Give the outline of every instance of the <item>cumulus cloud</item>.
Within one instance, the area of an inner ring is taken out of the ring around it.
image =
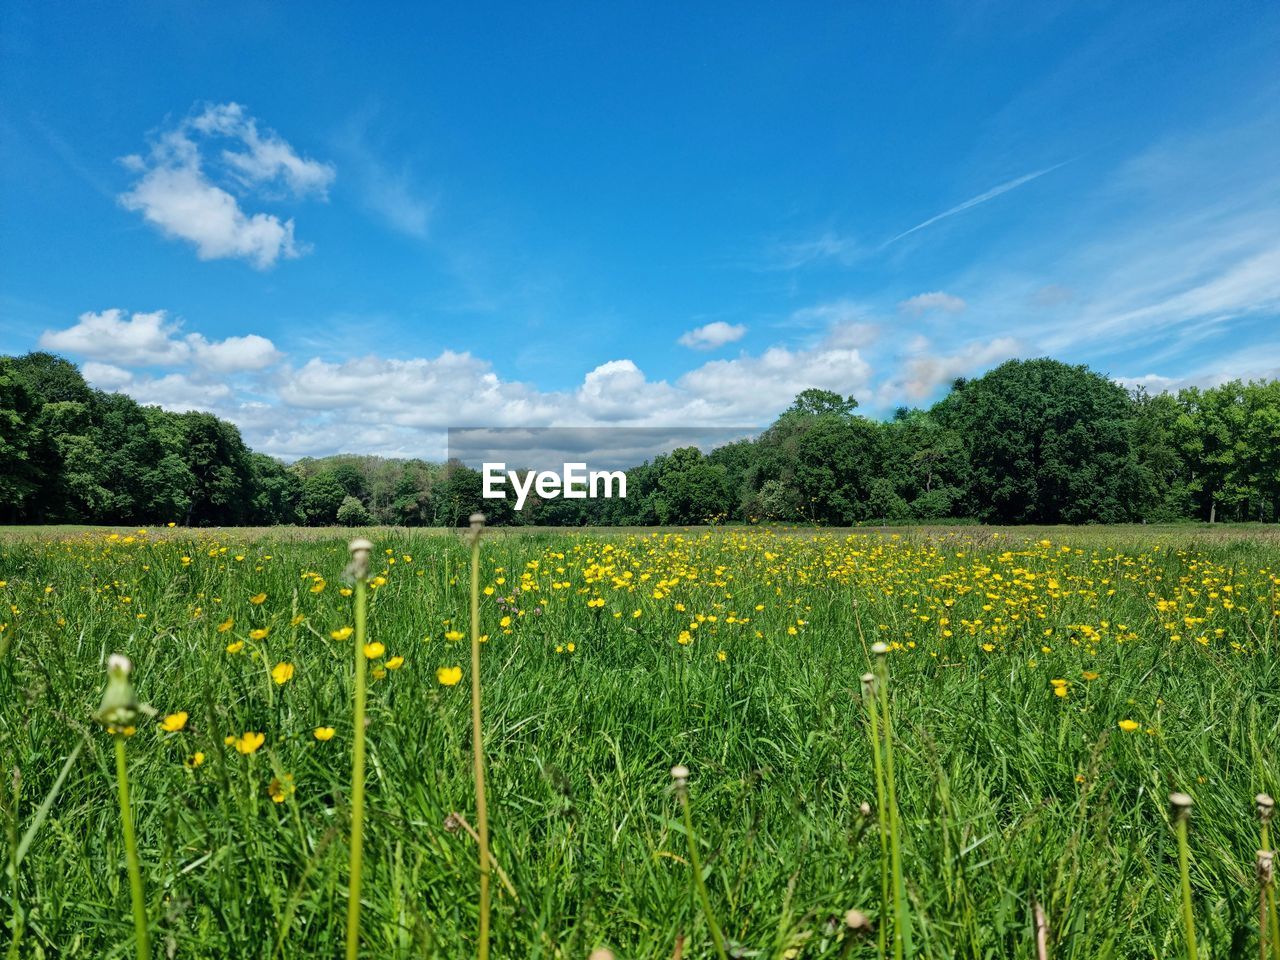
[[[705,350],[714,349],[739,340],[745,335],[747,329],[745,325],[727,323],[723,321],[715,321],[685,332],[678,340],[680,344],[692,349]]]
[[[98,312],[87,312],[80,315],[76,324],[63,330],[47,330],[40,336],[39,345],[44,349],[86,358],[93,362],[85,365],[86,377],[92,367],[99,382],[119,380],[124,367],[173,367],[190,364],[200,369],[221,374],[263,370],[279,362],[282,356],[269,339],[253,334],[211,342],[198,332],[182,336],[179,323],[168,320],[166,311],[136,312],[131,315],[122,309],[114,308]]]
[[[761,352],[705,362],[672,379],[650,378],[635,360],[619,356],[584,371],[578,384],[554,392],[502,375],[487,358],[447,349],[434,356],[400,359],[369,355],[336,362],[312,356],[291,362],[266,338],[252,333],[214,341],[197,332],[186,332],[163,311],[132,313],[115,309],[83,314],[71,328],[44,332],[40,344],[84,360],[85,377],[97,386],[173,410],[205,409],[238,424],[251,447],[288,459],[348,450],[395,456],[441,456],[445,429],[461,427],[532,427],[549,426],[740,429],[767,424],[803,389],[814,386],[871,399],[873,368],[862,350],[870,334],[844,310],[827,310],[828,326],[800,344],[777,344]]]
[[[192,243],[201,260],[236,258],[247,260],[259,270],[273,266],[280,258],[298,258],[308,249],[295,238],[294,221],[266,212],[245,213],[241,200],[315,196],[324,199],[336,173],[331,165],[302,157],[273,130],[260,131],[255,120],[237,103],[210,106],[154,138],[148,154],[124,157],[122,163],[138,176],[132,188],[118,197],[127,210],[137,212],[164,234]]]
[[[110,309],[99,312],[87,312],[80,315],[76,324],[64,330],[43,332],[38,344],[45,349],[125,366],[168,366],[184,362],[189,357],[190,347],[173,336],[177,327],[167,321],[165,311],[129,314],[122,309]]]
[[[934,291],[916,295],[898,303],[898,311],[915,316],[934,310],[955,314],[963,311],[968,306],[962,298],[940,291]]]
[[[187,338],[192,349],[194,362],[199,366],[210,371],[222,373],[263,370],[282,360],[282,355],[270,340],[255,334],[229,337],[221,341],[209,342],[197,333]]]

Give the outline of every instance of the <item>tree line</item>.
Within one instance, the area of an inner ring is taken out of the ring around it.
[[[967,520],[995,523],[1083,523],[1280,520],[1280,381],[1236,382],[1159,394],[1128,390],[1094,371],[1048,359],[1006,362],[978,378],[956,380],[947,396],[927,409],[900,409],[886,421],[860,416],[855,398],[809,388],[758,437],[703,451],[682,447],[628,470],[626,499],[540,499],[534,495],[518,513],[510,501],[483,499],[481,474],[459,463],[349,455],[301,459],[289,465],[248,449],[235,426],[206,412],[173,413],[90,387],[73,363],[44,352],[19,357],[0,357],[0,521],[11,523],[185,524],[193,526],[299,524],[454,526],[481,509],[497,524],[636,525],[771,521],[829,525]]]

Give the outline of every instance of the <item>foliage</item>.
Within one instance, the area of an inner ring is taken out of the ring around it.
[[[0,358],[0,522],[174,523],[195,526],[254,524],[460,526],[478,510],[494,525],[578,526],[784,522],[832,526],[974,519],[994,523],[1085,523],[1280,520],[1280,381],[1233,383],[1153,395],[1125,389],[1096,372],[1046,359],[1007,362],[978,378],[956,381],[951,392],[928,410],[901,409],[885,422],[858,415],[856,398],[808,388],[760,436],[705,451],[682,447],[629,469],[626,499],[530,498],[520,512],[509,499],[483,499],[480,472],[455,460],[445,464],[353,454],[301,459],[288,466],[246,448],[235,427],[205,412],[172,413],[89,388],[73,364],[45,353]]]

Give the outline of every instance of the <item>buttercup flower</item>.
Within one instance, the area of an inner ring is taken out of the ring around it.
[[[462,678],[462,670],[458,665],[451,667],[444,667],[438,668],[436,675],[439,683],[446,686],[452,686],[457,684]]]

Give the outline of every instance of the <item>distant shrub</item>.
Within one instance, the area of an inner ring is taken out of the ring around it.
[[[361,527],[371,525],[374,521],[374,517],[361,501],[355,497],[348,495],[343,500],[337,511],[336,519],[339,525],[349,527]]]

